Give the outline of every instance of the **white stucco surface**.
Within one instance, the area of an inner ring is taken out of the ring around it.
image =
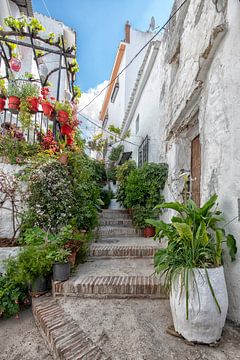
[[[132,158],[137,161],[138,147],[145,136],[149,135],[149,161],[160,162],[166,162],[169,167],[169,174],[164,193],[166,201],[182,200],[183,178],[179,176],[181,169],[188,173],[191,168],[191,141],[198,135],[200,136],[201,150],[201,203],[207,200],[213,193],[217,193],[219,197],[219,208],[223,211],[227,224],[226,231],[232,233],[236,238],[239,249],[236,262],[231,263],[226,252],[224,266],[229,298],[228,318],[240,324],[240,224],[238,220],[238,200],[240,196],[240,158],[239,154],[240,138],[240,129],[239,120],[240,106],[239,97],[240,83],[239,79],[240,71],[240,44],[237,40],[240,32],[240,10],[239,1],[229,0],[214,1],[206,0],[190,0],[186,4],[172,21],[160,40],[160,44],[157,56],[147,81],[137,100],[137,90],[133,99],[127,98],[131,108],[135,107],[128,127],[122,123],[124,131],[131,129],[131,136],[129,140],[133,142],[135,146],[125,143],[125,151],[132,151]],[[142,84],[151,55],[150,51],[139,78],[137,86]],[[139,130],[136,135],[136,119],[139,114]],[[174,1],[174,10],[182,3],[178,0]],[[170,212],[164,212],[164,219],[170,219]]]

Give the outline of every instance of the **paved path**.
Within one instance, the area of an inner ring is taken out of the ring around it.
[[[167,334],[166,329],[173,324],[168,301],[158,278],[153,275],[153,255],[159,246],[153,240],[139,237],[132,227],[131,220],[126,210],[105,210],[101,217],[99,233],[101,237],[91,246],[89,259],[85,264],[80,265],[74,276],[67,282],[54,284],[55,300],[47,300],[41,299],[33,304],[33,310],[35,318],[41,332],[47,341],[56,359],[64,359],[75,360],[79,359],[92,360],[102,359],[123,360],[211,360],[234,360],[240,359],[239,345],[240,341],[240,335],[237,329],[227,325],[224,334],[222,343],[216,348],[205,346],[189,346],[183,340]]]

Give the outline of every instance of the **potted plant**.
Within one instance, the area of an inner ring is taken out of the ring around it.
[[[7,93],[8,101],[8,107],[10,112],[17,113],[19,110],[20,106],[21,88],[20,83],[17,81],[11,80],[8,85]]]
[[[39,89],[38,85],[30,81],[24,81],[24,82],[21,86],[20,94],[21,100],[20,104],[19,117],[21,124],[23,129],[26,129],[30,127],[32,123],[31,118],[32,114],[37,112],[38,111],[38,107],[39,101],[38,102]]]
[[[38,246],[30,245],[23,248],[18,257],[18,278],[21,282],[25,282],[29,284],[29,288],[32,294],[34,295],[46,292],[47,288],[46,276],[51,273],[52,267],[52,260],[48,257],[49,249],[48,245],[43,244]]]
[[[228,246],[231,259],[234,260],[237,251],[235,238],[231,235],[225,235],[225,230],[218,225],[224,220],[216,206],[217,196],[213,195],[200,209],[191,199],[184,204],[176,202],[162,204],[158,207],[178,211],[178,216],[173,216],[170,223],[159,220],[146,220],[150,224],[156,227],[156,238],[160,239],[167,238],[168,242],[167,246],[158,250],[156,254],[154,263],[156,272],[164,276],[165,285],[170,292],[170,303],[175,330],[190,342],[210,343],[219,341],[226,318],[228,307],[228,299],[223,267],[223,242]]]
[[[56,102],[56,104],[55,108],[57,112],[57,116],[60,123],[63,124],[67,124],[70,117],[71,117],[72,113],[72,109],[71,105],[69,101],[66,100],[62,102]]]
[[[60,249],[53,250],[50,255],[50,256],[53,261],[53,280],[56,281],[65,281],[69,279],[70,275],[70,264],[68,259],[71,253],[69,249],[58,248]]]
[[[0,112],[4,110],[6,99],[6,95],[7,91],[5,86],[5,82],[4,79],[0,79]]]
[[[41,98],[41,103],[44,115],[51,120],[52,120],[55,114],[55,109],[54,105],[55,101],[56,101],[54,97],[50,97],[49,99],[49,92],[50,92],[48,87],[43,87],[41,90],[42,100]]]
[[[159,209],[154,210],[150,208],[138,205],[133,208],[133,222],[136,227],[137,228],[143,230],[143,234],[145,238],[153,237],[155,234],[155,227],[151,226],[146,223],[146,219],[149,218],[157,219],[160,213]]]

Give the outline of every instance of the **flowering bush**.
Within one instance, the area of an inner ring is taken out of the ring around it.
[[[57,141],[54,138],[53,134],[51,130],[48,130],[46,135],[45,136],[42,132],[38,132],[37,134],[37,138],[40,144],[41,149],[44,150],[49,150],[53,153],[59,152],[59,145]]]
[[[72,183],[69,176],[69,173],[66,167],[61,165],[57,160],[50,159],[31,171],[28,182],[29,196],[27,200],[28,204],[28,210],[26,214],[23,228],[38,226],[44,229],[55,233],[61,227],[69,223],[73,216],[72,212],[74,203],[75,202]]]

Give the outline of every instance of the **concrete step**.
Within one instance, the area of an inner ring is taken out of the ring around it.
[[[132,220],[130,219],[113,219],[100,218],[100,225],[103,226],[113,226],[128,227],[132,227]]]
[[[104,219],[121,220],[131,220],[131,216],[129,214],[127,210],[103,210],[101,214],[100,215],[100,219]]]
[[[132,227],[127,227],[107,226],[100,226],[97,232],[98,236],[101,238],[105,238],[124,237],[133,237],[140,236],[142,232]]]
[[[100,347],[95,344],[70,316],[66,314],[62,307],[54,300],[50,298],[40,298],[38,299],[33,299],[32,310],[35,321],[54,359],[72,360],[83,359],[96,360],[94,359],[103,360],[111,359],[103,353]]]
[[[147,245],[143,246],[135,245],[136,246],[128,245],[119,245],[97,244],[92,244],[90,247],[90,256],[93,257],[99,258],[126,257],[136,258],[143,257],[153,257],[155,253],[159,248],[156,246],[151,246]]]
[[[167,298],[165,291],[158,278],[148,276],[86,276],[74,281],[58,282],[53,283],[54,296],[74,296],[86,298],[147,298],[158,299]]]

